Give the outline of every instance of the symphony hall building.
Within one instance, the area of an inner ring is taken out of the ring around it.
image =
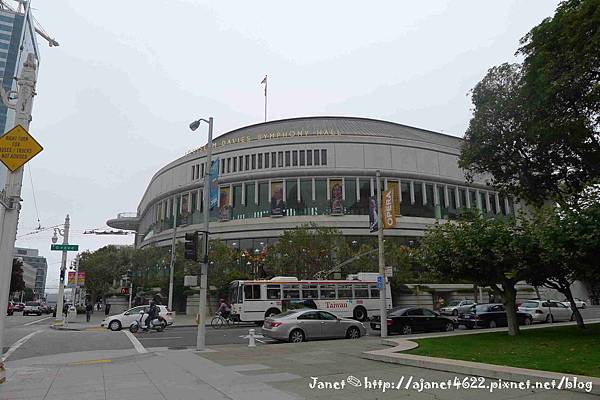
[[[383,190],[392,189],[399,206],[397,224],[391,229],[386,229],[385,235],[414,240],[423,235],[426,228],[437,220],[454,219],[461,210],[469,207],[489,216],[507,216],[515,213],[514,199],[504,197],[480,180],[467,182],[458,164],[462,139],[456,137],[386,121],[351,117],[304,117],[265,122],[240,128],[221,135],[213,141],[211,184],[210,234],[239,249],[260,249],[276,241],[283,231],[310,222],[340,230],[345,236],[357,238],[376,235],[369,232],[369,198],[376,193],[376,170],[381,172]],[[186,232],[203,230],[203,198],[206,150],[204,146],[164,166],[152,177],[135,213],[124,213],[106,223],[113,228],[136,230],[135,247],[170,245],[173,235],[173,225],[177,225],[177,237],[183,237]]]

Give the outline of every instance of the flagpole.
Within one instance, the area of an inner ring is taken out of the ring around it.
[[[264,78],[265,86],[265,98],[264,115],[264,120],[266,123],[267,119],[267,92],[268,94],[267,89],[268,84],[267,77],[265,74],[265,80]]]

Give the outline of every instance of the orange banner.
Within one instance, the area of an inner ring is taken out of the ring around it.
[[[394,191],[395,190],[391,189],[383,192],[382,205],[382,213],[383,225],[384,229],[394,228],[396,224],[396,203],[394,195]]]

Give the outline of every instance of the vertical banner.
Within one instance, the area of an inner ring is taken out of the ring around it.
[[[181,207],[180,216],[181,220],[180,223],[183,224],[187,224],[188,222],[189,210],[189,194],[183,194],[181,200]]]
[[[400,204],[399,185],[397,181],[388,181],[388,190],[391,190],[393,194],[393,197],[395,209],[395,215],[400,215]]]
[[[210,208],[212,209],[217,206],[218,201],[219,186],[218,188],[219,167],[220,163],[218,158],[214,159],[216,160],[212,160],[210,169],[209,173],[210,203]]]
[[[378,231],[379,227],[378,226],[378,218],[377,201],[375,196],[370,196],[369,199],[369,222],[370,232],[372,233]]]
[[[78,276],[77,282],[77,286],[85,286],[85,281],[86,273],[83,271],[79,271]],[[75,286],[75,273],[74,271],[70,271],[69,273],[68,271],[68,286],[73,287]]]
[[[283,181],[277,182],[271,182],[271,212],[270,217],[280,217],[285,215],[285,205],[283,199]]]
[[[227,221],[231,219],[231,207],[229,206],[230,200],[230,187],[221,187],[219,194],[220,197],[219,202],[219,217],[220,221]]]
[[[330,188],[331,194],[330,192],[331,206],[331,215],[344,215],[343,198],[343,186],[341,180],[330,180]]]
[[[382,212],[383,228],[388,229],[393,228],[396,224],[396,209],[395,205],[394,192],[392,188],[388,190],[383,192],[382,205]]]

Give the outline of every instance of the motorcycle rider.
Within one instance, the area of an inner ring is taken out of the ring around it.
[[[147,330],[151,328],[151,321],[158,317],[159,313],[159,310],[156,304],[152,299],[150,302],[150,306],[148,310],[148,316],[145,321],[145,328],[143,329]]]

